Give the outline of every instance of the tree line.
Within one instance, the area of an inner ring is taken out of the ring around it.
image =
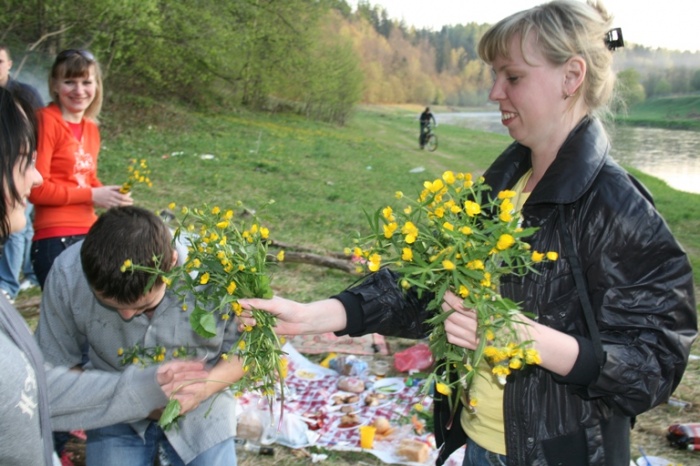
[[[88,0],[80,3],[66,0],[4,0],[4,11],[12,13],[0,16],[0,42],[12,48],[17,72],[45,77],[55,54],[66,48],[90,49],[99,59],[104,73],[107,98],[158,99],[182,102],[199,109],[229,109],[243,106],[256,110],[293,111],[312,118],[343,124],[356,103],[409,103],[466,106],[485,104],[491,82],[490,69],[477,58],[477,41],[489,25],[471,22],[445,27],[438,31],[418,29],[391,18],[389,11],[362,0],[354,11],[345,0]],[[661,95],[700,90],[700,56],[632,46],[617,52],[624,98],[635,100]]]

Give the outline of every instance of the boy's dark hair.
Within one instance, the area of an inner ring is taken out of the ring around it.
[[[172,237],[166,224],[155,214],[143,208],[132,206],[111,208],[102,214],[88,232],[81,248],[81,261],[84,274],[92,290],[106,298],[113,299],[120,303],[131,304],[137,301],[150,291],[147,287],[153,275],[142,271],[120,271],[126,260],[131,260],[133,264],[157,268],[165,273],[172,268],[172,258],[173,252]],[[163,283],[159,276],[153,286],[157,286]]]

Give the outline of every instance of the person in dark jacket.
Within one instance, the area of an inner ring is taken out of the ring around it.
[[[429,107],[426,107],[424,111],[420,114],[419,119],[420,126],[419,143],[421,149],[423,149],[425,145],[426,141],[426,137],[430,130],[431,121],[434,126],[438,126],[436,120]]]
[[[533,251],[560,251],[560,260],[539,264],[538,273],[502,278],[500,294],[518,303],[534,319],[523,315],[518,334],[520,341],[531,341],[541,358],[539,366],[513,372],[502,386],[485,371],[482,377],[475,377],[469,393],[480,401],[476,413],[462,409],[459,422],[450,423],[440,408],[445,401],[437,397],[436,440],[443,445],[437,464],[441,464],[455,448],[467,442],[464,465],[503,464],[507,465],[628,466],[630,462],[629,436],[634,417],[666,401],[681,381],[698,327],[691,266],[687,256],[656,209],[647,190],[611,159],[609,138],[596,114],[609,102],[613,86],[612,50],[622,45],[621,31],[611,29],[611,18],[600,3],[557,0],[509,16],[491,27],[479,42],[479,55],[495,70],[490,99],[499,105],[503,123],[515,140],[483,174],[492,191],[513,190],[523,227],[539,228],[529,239]],[[395,273],[383,268],[360,283],[327,300],[302,305],[282,298],[248,301],[243,305],[276,313],[279,334],[298,334],[331,331],[354,336],[370,333],[408,337],[425,336],[426,305],[431,298],[404,292]],[[455,294],[447,293],[442,308],[457,310],[444,322],[449,341],[465,348],[477,348],[477,316]]]

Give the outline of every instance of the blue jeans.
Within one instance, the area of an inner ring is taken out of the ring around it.
[[[21,231],[10,234],[5,242],[0,259],[0,287],[8,293],[12,299],[16,298],[20,288],[20,276],[24,275],[25,279],[29,280],[36,284],[38,284],[30,259],[30,253],[32,238],[34,233],[31,216],[33,209],[33,205],[28,203],[25,213],[27,222],[25,228]]]
[[[170,466],[185,466],[183,462],[168,441],[163,431],[156,422],[152,422],[147,429],[145,435],[145,442],[128,424],[118,424],[104,428],[87,431],[86,458],[86,466],[153,466],[160,447]],[[193,460],[187,466],[235,466],[237,462],[234,439],[230,439],[216,445],[202,453]]]
[[[497,454],[487,450],[477,444],[472,439],[467,439],[466,449],[464,457],[463,466],[506,466],[506,456]]]
[[[76,235],[71,236],[48,238],[32,242],[31,253],[31,262],[38,282],[42,290],[51,267],[54,261],[58,256],[62,252],[70,246],[79,241],[85,238],[86,235]]]

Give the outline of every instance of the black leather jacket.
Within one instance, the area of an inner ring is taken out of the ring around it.
[[[692,343],[698,331],[691,267],[684,252],[649,199],[645,190],[609,157],[609,141],[600,122],[586,117],[572,132],[555,159],[526,202],[522,210],[525,226],[540,227],[529,240],[535,251],[560,251],[560,261],[541,263],[540,273],[502,279],[501,293],[535,315],[541,323],[571,335],[579,341],[580,355],[571,372],[564,378],[538,367],[516,371],[509,377],[503,394],[508,465],[555,465],[628,466],[630,461],[629,435],[632,418],[667,400],[682,378]],[[337,296],[349,312],[346,333],[353,335],[375,332],[389,335],[418,338],[424,335],[425,306],[432,297],[419,298],[402,293],[393,273],[383,270]],[[605,355],[604,365],[598,366],[569,263],[565,256],[558,204],[565,206],[568,230],[581,263]],[[510,188],[530,167],[530,150],[515,142],[492,165],[484,175],[494,193]],[[437,433],[439,442],[453,434],[444,430]]]

